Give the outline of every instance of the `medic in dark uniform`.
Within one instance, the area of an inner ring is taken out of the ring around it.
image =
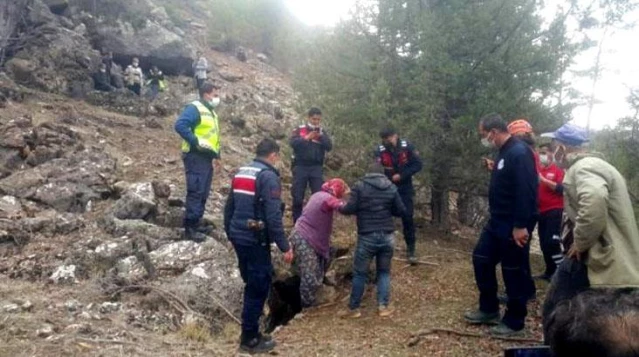
[[[292,188],[291,189],[293,218],[295,222],[301,216],[306,188],[310,185],[311,193],[315,193],[321,190],[323,182],[323,166],[326,152],[332,151],[332,141],[329,135],[325,132],[321,126],[322,113],[320,109],[316,108],[311,108],[308,113],[308,123],[300,126],[294,130],[289,141],[294,153],[292,170],[293,176]]]
[[[406,215],[402,218],[404,239],[406,243],[408,260],[412,263],[416,263],[415,250],[415,229],[413,219],[414,210],[413,199],[415,193],[412,181],[413,176],[422,170],[423,165],[418,152],[413,145],[404,139],[400,139],[397,131],[391,128],[387,128],[379,132],[382,143],[375,151],[376,160],[384,167],[385,174],[397,187],[399,193],[406,208]]]

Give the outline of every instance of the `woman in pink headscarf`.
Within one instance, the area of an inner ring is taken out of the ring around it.
[[[296,223],[291,238],[295,259],[295,263],[298,269],[301,280],[300,293],[303,307],[309,307],[314,304],[316,292],[322,284],[325,272],[328,266],[330,255],[330,240],[333,222],[333,212],[346,203],[342,199],[350,190],[347,184],[342,179],[331,179],[323,184],[322,190],[312,195],[304,208],[301,216]]]

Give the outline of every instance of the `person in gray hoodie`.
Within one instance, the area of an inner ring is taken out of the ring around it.
[[[389,306],[390,298],[390,271],[394,248],[394,234],[395,228],[392,216],[401,217],[405,214],[406,210],[396,186],[384,175],[384,168],[379,164],[375,163],[369,168],[368,173],[356,183],[352,190],[347,204],[338,210],[344,215],[357,215],[358,240],[354,260],[352,290],[350,298],[349,309],[342,317],[355,318],[361,317],[360,306],[368,276],[368,268],[372,259],[376,258],[378,314],[383,317],[390,316],[394,310]]]

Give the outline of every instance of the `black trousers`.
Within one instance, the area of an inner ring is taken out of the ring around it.
[[[311,193],[315,193],[321,190],[321,187],[324,181],[323,178],[323,169],[322,165],[307,166],[299,165],[295,165],[292,170],[293,174],[293,180],[291,189],[292,201],[292,210],[294,223],[300,217],[302,213],[305,193],[308,186],[310,186]]]
[[[235,251],[238,259],[238,265],[241,276],[245,284],[243,299],[242,322],[242,334],[241,338],[243,343],[259,336],[259,320],[262,315],[265,303],[267,299],[271,287],[273,267],[271,261],[271,257],[269,248],[258,244],[252,245],[244,245],[234,244]]]
[[[527,301],[530,294],[531,286],[534,286],[528,267],[528,244],[523,247],[518,247],[512,236],[513,226],[511,222],[504,222],[492,217],[483,230],[473,253],[473,263],[476,282],[480,293],[479,304],[479,309],[484,312],[489,313],[499,312],[499,303],[497,295],[498,287],[496,272],[496,265],[501,263],[503,277],[508,298],[507,309],[502,322],[514,330],[520,330],[524,328],[525,320],[527,313]],[[535,223],[531,223],[528,229],[531,234]]]
[[[541,248],[544,258],[546,269],[544,275],[551,277],[553,275],[563,260],[563,256],[560,239],[563,210],[561,209],[555,209],[541,214],[539,220],[538,232],[539,234]]]
[[[413,256],[415,252],[415,244],[416,240],[415,233],[415,228],[413,216],[414,216],[414,193],[411,189],[411,191],[403,192],[400,191],[400,196],[404,205],[406,209],[406,214],[402,218],[403,233],[405,242],[407,247],[407,252],[409,256]]]

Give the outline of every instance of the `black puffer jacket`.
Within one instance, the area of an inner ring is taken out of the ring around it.
[[[405,214],[405,207],[395,185],[382,174],[367,174],[352,189],[350,198],[347,204],[340,209],[341,213],[348,215],[356,214],[357,218],[358,234],[362,235],[377,232],[392,233],[395,229],[393,221],[393,216],[400,217]]]

